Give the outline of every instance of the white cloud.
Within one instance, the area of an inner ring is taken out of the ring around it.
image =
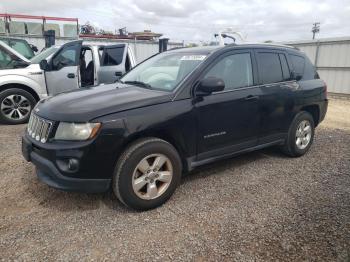
[[[158,32],[162,32],[173,40],[186,41],[213,40],[213,34],[226,27],[230,27],[247,34],[249,41],[273,40],[279,41],[284,40],[311,38],[311,28],[313,22],[321,22],[321,28],[320,37],[329,37],[350,35],[350,11],[349,0],[311,0],[307,1],[297,0],[253,0],[249,1],[239,0],[171,0],[120,0],[116,1],[108,0],[99,1],[91,0],[74,0],[66,1],[48,0],[34,1],[12,0],[1,0],[0,9],[4,12],[73,17],[78,17],[81,24],[87,21],[109,30],[117,29],[126,26],[129,31],[139,31],[145,29],[151,29]]]

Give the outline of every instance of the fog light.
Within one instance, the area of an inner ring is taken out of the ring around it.
[[[57,165],[61,171],[67,172],[69,173],[73,173],[78,171],[79,169],[79,160],[74,158],[66,158],[62,159],[57,159],[56,161]]]
[[[68,168],[70,171],[74,171],[78,169],[79,167],[79,161],[76,159],[72,159],[74,158],[70,159],[69,158],[68,164]]]

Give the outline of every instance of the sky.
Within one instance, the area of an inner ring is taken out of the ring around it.
[[[311,27],[314,22],[321,22],[321,29],[318,38],[350,36],[350,0],[302,0],[246,0],[167,0],[120,0],[116,1],[108,0],[59,0],[0,0],[0,13],[14,13],[79,18],[79,23],[84,24],[87,20],[93,25],[103,29],[113,31],[119,28],[126,27],[129,32],[140,31],[147,29],[157,32],[162,33],[173,41],[197,42],[204,41],[215,41],[214,34],[227,28],[241,33],[247,41],[283,41],[312,39]]]

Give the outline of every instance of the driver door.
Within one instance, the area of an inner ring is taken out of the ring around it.
[[[54,55],[49,62],[50,69],[45,71],[45,76],[48,93],[50,95],[55,95],[60,93],[74,90],[79,89],[80,85],[78,70],[79,70],[79,61],[81,50],[82,45],[82,41],[74,41],[66,44],[61,47]]]

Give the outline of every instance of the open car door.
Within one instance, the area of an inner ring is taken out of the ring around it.
[[[48,69],[45,70],[45,74],[47,89],[49,95],[53,95],[78,89],[80,87],[79,80],[79,76],[78,72],[79,68],[80,55],[82,46],[82,40],[78,40],[80,41],[75,41],[64,44],[52,57],[48,62]]]
[[[125,68],[127,52],[128,48],[127,49],[127,44],[118,44],[116,45],[101,46],[99,49],[100,61],[100,70],[98,71],[98,75],[99,83],[113,83],[117,80],[126,72],[126,68]]]
[[[18,52],[12,48],[2,41],[0,41],[0,69],[12,69],[17,68],[24,67],[30,64],[32,62],[26,58]]]

